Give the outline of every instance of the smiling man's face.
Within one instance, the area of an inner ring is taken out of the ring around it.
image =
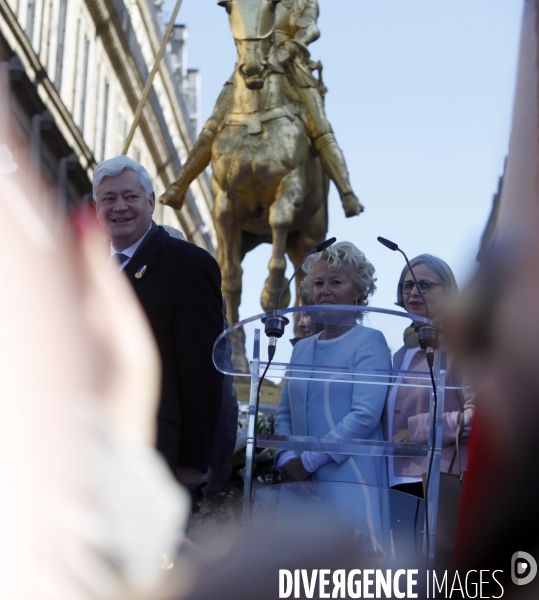
[[[140,239],[150,227],[155,206],[155,196],[154,192],[148,199],[140,182],[140,177],[138,173],[129,169],[125,169],[119,175],[106,177],[102,181],[97,190],[97,197],[95,201],[98,223],[108,233],[114,247],[118,251],[124,250]]]

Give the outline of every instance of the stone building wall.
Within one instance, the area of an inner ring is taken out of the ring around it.
[[[13,117],[11,124],[13,139],[22,139],[30,143],[31,152],[60,202],[70,205],[88,199],[93,169],[97,163],[120,153],[148,75],[153,66],[164,32],[160,7],[151,0],[0,0],[0,59],[7,68]],[[186,28],[176,26],[128,154],[147,168],[152,177],[157,197],[174,181],[196,137],[198,125],[198,73],[187,67],[186,60]],[[215,253],[216,239],[211,214],[212,199],[207,175],[203,174],[192,186],[181,212],[160,205],[156,211],[156,220],[181,228],[189,240]],[[17,155],[28,151],[27,146],[11,148],[20,164],[26,159]],[[9,132],[0,132],[0,144],[10,138]]]

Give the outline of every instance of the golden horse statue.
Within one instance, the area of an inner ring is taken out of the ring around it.
[[[238,53],[235,72],[218,99],[215,109],[190,153],[178,179],[160,200],[179,211],[190,183],[205,169],[211,160],[213,171],[211,183],[215,200],[212,212],[218,240],[217,257],[223,276],[223,293],[227,302],[229,324],[238,323],[242,286],[242,260],[246,253],[265,242],[274,244],[261,300],[264,310],[274,309],[278,296],[285,283],[286,253],[296,268],[307,252],[324,239],[327,231],[328,174],[337,184],[347,217],[359,214],[363,208],[351,190],[345,163],[323,111],[323,84],[312,76],[312,69],[321,66],[310,62],[306,44],[319,36],[316,21],[318,6],[316,0],[283,0],[283,5],[278,7],[280,0],[223,0],[218,3],[226,8]],[[244,341],[237,339],[234,344],[234,356],[239,359]],[[280,306],[288,306],[291,297],[287,291]],[[298,287],[303,276],[300,272],[297,282]]]

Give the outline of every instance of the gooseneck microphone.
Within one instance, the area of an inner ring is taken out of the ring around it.
[[[438,333],[436,329],[428,325],[420,324],[415,328],[418,335],[418,339],[420,347],[425,350],[427,362],[431,369],[434,363],[434,350],[438,345]],[[403,255],[414,282],[425,306],[426,313],[426,317],[430,319],[428,305],[416,278],[415,274],[406,254],[401,250],[397,244],[380,236],[376,238],[381,244],[393,251],[398,251]]]
[[[265,326],[265,334],[269,337],[268,354],[269,359],[272,359],[275,353],[276,345],[276,341],[283,335],[285,327],[289,322],[287,318],[283,316],[275,314],[278,309],[282,297],[309,256],[316,253],[323,251],[335,243],[336,238],[332,237],[316,246],[304,256],[300,263],[279,294],[274,311],[274,314],[270,316],[263,319]]]
[[[400,250],[397,244],[387,239],[380,236],[378,236],[377,239],[379,242],[391,250],[394,251]],[[406,255],[404,255],[406,259],[407,263],[408,261]]]
[[[315,252],[321,252],[329,247],[335,243],[336,239],[336,237],[332,237],[317,245],[309,254],[311,254]]]
[[[415,329],[418,334],[418,339],[420,347],[425,351],[430,373],[432,387],[434,396],[433,411],[435,417],[432,424],[433,430],[433,439],[432,446],[435,447],[436,441],[436,428],[435,421],[437,413],[438,399],[433,370],[434,358],[434,350],[438,345],[438,332],[436,328],[425,324],[419,324]],[[411,265],[405,253],[399,248],[397,244],[385,238],[378,236],[377,240],[392,251],[399,251],[404,257],[418,291],[424,303],[426,311],[427,318],[430,318],[427,303],[419,285]],[[425,513],[427,548],[427,553],[430,554],[430,540],[429,527],[428,502],[425,502]],[[429,487],[434,455],[432,451],[427,471],[427,475],[425,489],[425,496],[427,499]]]
[[[426,309],[426,315],[429,319],[429,313],[427,304],[423,294],[419,286],[414,272],[411,266],[407,256],[399,247],[397,244],[380,236],[376,238],[381,244],[393,251],[398,251],[403,255],[411,274],[418,291],[420,294]]]

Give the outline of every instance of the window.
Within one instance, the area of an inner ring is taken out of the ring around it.
[[[83,42],[81,62],[81,85],[79,111],[78,125],[81,132],[84,133],[84,129],[86,113],[86,102],[88,78],[89,56],[90,46],[90,42],[85,33]]]
[[[105,80],[104,94],[103,107],[103,120],[101,136],[100,152],[101,160],[105,160],[106,147],[107,135],[108,119],[109,91],[110,87],[108,82]]]
[[[33,43],[34,37],[34,31],[36,11],[36,0],[29,0],[27,8],[26,25],[26,34],[31,43]]]
[[[62,82],[63,66],[66,24],[67,6],[67,0],[60,0],[59,5],[58,21],[57,42],[55,77],[54,82],[58,92],[60,92]]]

